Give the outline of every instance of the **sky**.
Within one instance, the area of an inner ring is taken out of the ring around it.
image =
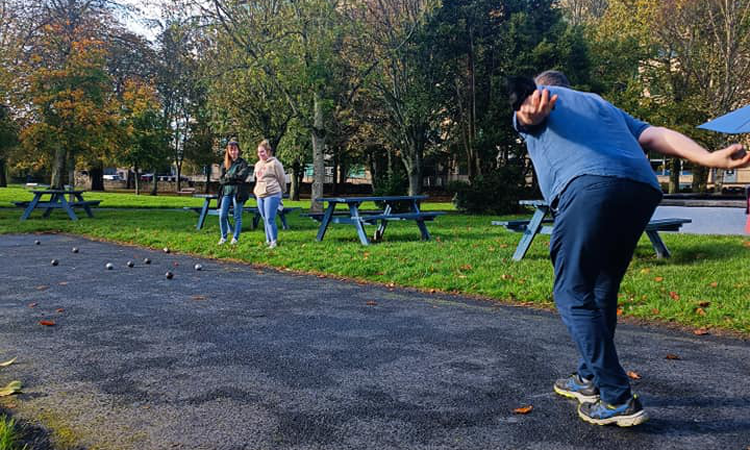
[[[122,19],[129,30],[135,33],[143,36],[154,42],[158,31],[142,23],[143,19],[157,19],[160,17],[158,3],[157,1],[149,0],[120,0],[119,3],[137,8],[139,12],[129,17],[123,17]]]

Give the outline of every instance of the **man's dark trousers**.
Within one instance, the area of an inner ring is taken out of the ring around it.
[[[617,319],[617,295],[621,281],[626,271],[638,242],[663,194],[649,185],[621,178],[585,175],[572,180],[553,205],[555,225],[550,245],[550,252],[555,274],[553,293],[558,310],[580,353],[578,375],[593,380],[600,391],[601,399],[610,404],[622,404],[632,396],[628,377],[619,362],[614,343],[614,337]]]

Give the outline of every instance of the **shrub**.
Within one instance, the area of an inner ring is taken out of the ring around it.
[[[508,166],[478,177],[470,184],[463,182],[450,182],[446,189],[453,194],[453,203],[459,211],[472,214],[507,214],[519,211],[518,201],[526,194],[525,181],[521,172],[517,167]]]

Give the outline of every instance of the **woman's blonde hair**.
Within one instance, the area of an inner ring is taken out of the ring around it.
[[[229,151],[230,147],[235,146],[238,150],[238,154],[242,152],[241,151],[238,142],[235,140],[230,140],[227,145],[225,152],[224,162],[224,166],[227,170],[231,167],[232,161],[231,156],[230,158]]]
[[[263,139],[258,145],[259,148],[264,148],[269,155],[273,155],[274,153],[273,149],[270,143],[267,139]]]

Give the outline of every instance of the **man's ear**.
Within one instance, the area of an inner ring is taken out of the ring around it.
[[[531,78],[520,76],[512,76],[507,79],[509,102],[514,111],[518,111],[527,97],[532,94],[537,88],[536,84]]]

